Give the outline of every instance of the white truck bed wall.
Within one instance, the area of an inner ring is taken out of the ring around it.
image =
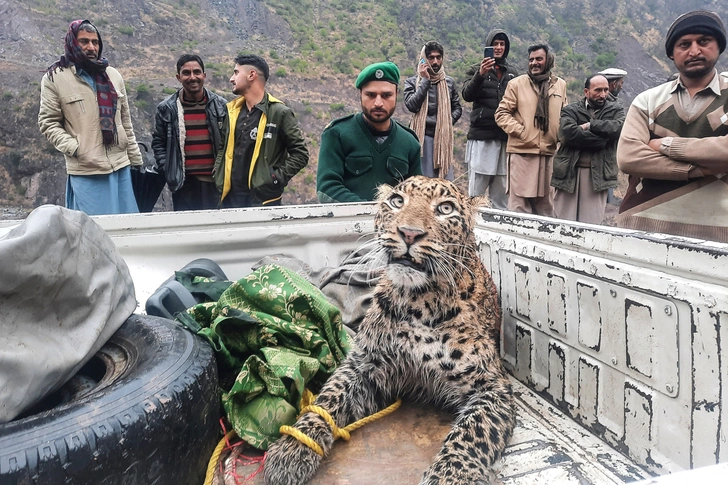
[[[112,237],[128,265],[135,283],[137,299],[142,310],[147,299],[163,282],[188,262],[198,258],[209,258],[218,263],[230,279],[239,279],[250,273],[252,266],[265,256],[280,254],[296,257],[316,269],[328,266],[337,266],[346,255],[363,243],[373,230],[373,217],[375,210],[373,204],[338,204],[334,206],[321,205],[289,206],[282,208],[256,208],[237,210],[155,213],[113,216],[99,216],[94,218]]]
[[[728,461],[726,435],[728,386],[723,386],[728,372],[728,245],[685,241],[618,229],[566,223],[541,217],[518,217],[511,213],[486,210],[476,230],[482,260],[497,282],[504,311],[501,347],[506,365],[516,378],[552,403],[592,433],[652,472],[661,474]],[[252,265],[265,255],[284,254],[297,257],[317,269],[336,265],[373,230],[373,204],[338,204],[183,213],[161,213],[95,218],[113,238],[131,269],[141,309],[148,296],[181,265],[203,256],[217,261],[232,280],[247,275]]]
[[[728,461],[726,434],[728,390],[724,384],[728,371],[728,245],[572,223],[537,217],[518,217],[505,212],[483,211],[484,222],[477,227],[481,257],[500,290],[504,316],[501,338],[502,356],[513,375],[606,442],[652,472],[661,474]]]

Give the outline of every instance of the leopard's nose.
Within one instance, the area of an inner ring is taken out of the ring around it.
[[[427,234],[423,229],[415,228],[408,226],[398,226],[398,231],[402,236],[407,246],[410,246],[420,239],[421,239]]]

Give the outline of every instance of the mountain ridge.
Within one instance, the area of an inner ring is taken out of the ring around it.
[[[71,20],[86,17],[99,27],[104,43],[104,54],[125,78],[135,130],[140,140],[150,141],[156,104],[179,87],[173,73],[176,59],[185,52],[199,53],[206,62],[208,86],[231,100],[228,80],[236,53],[253,52],[264,56],[271,65],[270,91],[294,108],[312,153],[309,166],[293,180],[284,197],[284,204],[315,202],[315,173],[319,135],[329,120],[360,109],[353,81],[358,70],[373,61],[391,60],[397,63],[405,76],[414,74],[415,61],[422,43],[433,38],[445,46],[445,70],[461,84],[468,66],[479,60],[482,40],[493,27],[505,28],[513,42],[509,59],[521,72],[525,72],[526,46],[537,41],[549,42],[556,54],[555,73],[568,81],[570,101],[580,97],[584,77],[605,67],[621,67],[629,72],[620,101],[626,107],[637,93],[665,81],[673,66],[664,53],[664,32],[678,14],[698,7],[716,11],[728,22],[728,3],[711,0],[692,2],[688,8],[682,0],[499,0],[459,0],[444,2],[405,0],[384,0],[366,4],[349,0],[128,0],[122,4],[109,0],[90,0],[82,7],[70,0],[0,0],[0,68],[7,74],[0,93],[0,161],[0,206],[32,208],[44,203],[63,203],[65,172],[63,157],[38,133],[37,120],[40,81],[43,70],[62,54],[63,38]],[[455,156],[460,183],[465,186],[463,160],[469,110],[467,103],[465,115],[455,128]],[[396,118],[405,124],[410,117],[399,102]],[[724,55],[718,69],[726,69],[726,59]]]

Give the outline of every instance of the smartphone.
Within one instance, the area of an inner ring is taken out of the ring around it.
[[[484,52],[484,57],[487,58],[494,58],[494,48],[491,46],[487,47],[485,47]]]

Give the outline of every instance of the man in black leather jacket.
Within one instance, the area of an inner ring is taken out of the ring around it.
[[[507,61],[510,45],[509,39],[504,30],[496,29],[488,34],[485,45],[493,47],[494,57],[485,57],[478,63],[470,67],[466,74],[468,78],[463,85],[462,96],[464,101],[473,102],[473,106],[467,140],[465,160],[468,165],[469,185],[469,196],[483,195],[487,189],[494,208],[507,209],[508,197],[506,193],[507,164],[506,143],[508,138],[506,134],[495,122],[494,114],[505,91],[508,82],[519,74]]]
[[[168,186],[173,195],[174,211],[216,209],[221,197],[212,178],[212,170],[217,152],[221,144],[220,128],[227,111],[225,99],[203,87],[206,76],[202,59],[196,55],[184,54],[177,61],[177,79],[182,84],[182,88],[161,102],[157,107],[152,145],[158,168],[163,171]]]

